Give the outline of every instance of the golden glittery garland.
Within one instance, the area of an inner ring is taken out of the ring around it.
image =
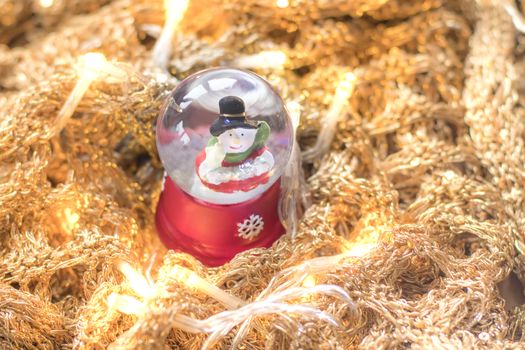
[[[0,4],[0,349],[104,348],[129,349],[218,347],[259,349],[440,348],[517,348],[524,336],[523,288],[518,280],[525,281],[524,107],[519,79],[525,71],[521,58],[523,40],[516,28],[524,28],[522,15],[511,1],[409,0],[312,1],[308,0],[119,1],[7,0]],[[188,255],[166,251],[156,237],[153,212],[160,192],[163,170],[156,154],[153,125],[165,94],[182,78],[202,68],[224,64],[254,69],[279,89],[296,123],[298,143],[283,182],[286,194],[281,207],[289,232],[271,248],[246,251],[221,268],[207,268]],[[513,308],[502,281],[518,291]]]

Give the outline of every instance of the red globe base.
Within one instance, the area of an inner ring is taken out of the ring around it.
[[[156,213],[156,227],[161,240],[168,248],[185,252],[192,255],[208,266],[219,266],[231,260],[236,254],[249,249],[260,247],[268,247],[285,232],[280,222],[277,212],[280,188],[280,181],[276,181],[267,191],[258,197],[243,203],[227,205],[221,205],[208,203],[195,198],[183,191],[166,175],[164,188],[161,194]]]

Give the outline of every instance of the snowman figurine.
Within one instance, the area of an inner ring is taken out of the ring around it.
[[[279,202],[282,195],[281,186],[281,176],[289,160],[293,144],[293,127],[283,101],[270,84],[252,72],[230,68],[212,68],[192,75],[183,80],[169,95],[160,112],[156,128],[159,156],[166,170],[166,174],[156,210],[156,226],[159,237],[166,247],[191,254],[208,266],[219,266],[231,260],[236,254],[254,248],[270,247],[285,231],[279,216]]]
[[[267,184],[269,180],[269,174],[274,165],[274,157],[265,145],[270,135],[270,126],[264,121],[249,121],[246,117],[244,100],[235,96],[227,96],[219,99],[219,108],[220,114],[209,129],[212,136],[206,147],[196,158],[196,172],[201,183],[209,190],[224,194],[235,194],[248,197],[260,186]]]

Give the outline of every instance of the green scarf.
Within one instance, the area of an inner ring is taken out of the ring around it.
[[[257,124],[257,131],[254,142],[246,151],[239,153],[226,153],[224,160],[230,163],[240,163],[244,161],[253,151],[258,149],[264,146],[270,134],[270,128],[267,122],[262,121]],[[218,137],[212,137],[208,143],[208,147],[212,146],[218,143]]]

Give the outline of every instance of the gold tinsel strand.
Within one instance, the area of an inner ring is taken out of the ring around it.
[[[191,0],[180,24],[153,50],[167,21],[164,6],[170,5],[179,10],[182,2],[133,0],[0,0],[0,349],[166,349],[198,349],[202,347],[261,349],[317,349],[464,348],[489,349],[522,348],[525,325],[523,286],[525,279],[525,140],[523,85],[519,78],[525,71],[520,13],[514,2],[481,0],[276,0]],[[272,83],[299,119],[295,164],[302,162],[302,169],[288,169],[288,200],[281,210],[295,213],[290,232],[268,249],[245,251],[223,267],[207,268],[187,254],[166,251],[155,233],[154,214],[164,172],[156,153],[154,123],[165,95],[183,78],[207,66],[247,64]],[[91,77],[72,115],[64,116],[63,107],[85,72],[78,62],[90,51],[106,55],[105,70]],[[156,66],[153,51],[159,53],[163,67]]]

